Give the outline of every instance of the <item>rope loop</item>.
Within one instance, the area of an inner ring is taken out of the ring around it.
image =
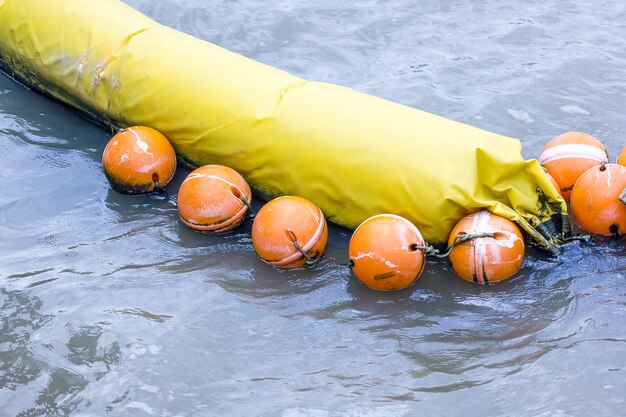
[[[254,218],[256,214],[253,210],[251,205],[249,201],[242,195],[239,195],[238,197],[247,208],[249,213],[249,217],[252,218]]]
[[[442,258],[448,255],[441,256],[440,251],[431,245],[419,245],[415,244],[411,246],[411,250],[414,251],[418,250],[423,251],[425,255],[430,256],[428,255]]]
[[[461,233],[456,236],[451,245],[446,248],[445,252],[442,253],[431,245],[422,246],[420,245],[413,245],[411,248],[414,250],[420,250],[424,252],[428,256],[432,256],[443,259],[449,256],[453,249],[457,246],[472,240],[480,238],[493,238],[495,235],[495,233],[481,233],[473,234]]]
[[[481,233],[473,234],[461,233],[456,236],[452,243],[443,253],[431,245],[421,245],[415,244],[410,246],[411,251],[422,251],[427,256],[433,256],[442,259],[447,258],[455,247],[471,240],[481,238],[491,238],[495,237],[495,233]],[[307,267],[310,258],[298,247],[297,241],[293,243],[299,251],[307,258]],[[351,259],[347,264],[342,264],[352,269],[354,267],[354,263]],[[314,259],[310,261],[314,264],[319,259]]]
[[[294,240],[293,243],[296,249],[305,259],[305,263],[308,268],[313,268],[319,260],[321,258],[313,258],[309,257],[307,253],[302,249],[297,240]]]

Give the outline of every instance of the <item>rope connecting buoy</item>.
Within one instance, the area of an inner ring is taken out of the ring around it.
[[[102,160],[104,172],[113,189],[124,194],[143,194],[162,190],[171,180],[176,169],[176,153],[166,137],[156,130],[146,126],[135,126],[123,129],[113,136],[105,148]]]
[[[305,265],[311,267],[323,254],[328,240],[328,227],[324,216],[320,208],[306,199],[295,196],[284,196],[272,200],[262,207],[256,216],[252,226],[252,242],[258,256],[265,262],[274,266],[290,268]]]
[[[425,265],[425,253],[421,248],[425,247],[425,242],[417,227],[403,217],[390,214],[381,214],[369,218],[360,224],[352,235],[349,245],[349,254],[350,264],[355,275],[361,283],[370,288],[383,291],[391,291],[404,289],[414,283],[420,277]]]
[[[572,193],[571,202],[572,213],[577,224],[584,230],[590,233],[611,236],[626,234],[626,202],[621,201],[621,194],[626,190],[626,167],[618,164],[604,164],[600,166],[591,168],[582,175],[575,185]]]
[[[539,158],[539,162],[544,165],[549,174],[554,178],[559,186],[561,194],[566,201],[569,201],[572,188],[579,177],[587,170],[602,163],[608,163],[608,154],[604,146],[594,137],[588,134],[580,132],[568,132],[559,135],[552,139],[544,148]]]
[[[626,146],[624,147],[623,147],[620,153],[617,158],[616,163],[623,166],[626,166]]]
[[[178,209],[179,215],[184,224],[193,229],[213,234],[224,233],[232,230],[242,223],[250,206],[252,195],[249,185],[239,173],[228,167],[220,165],[206,165],[191,172],[182,183],[178,193]]]
[[[457,240],[461,239],[464,235],[477,236],[453,247],[449,257],[454,272],[462,279],[481,284],[496,283],[511,277],[521,268],[523,262],[525,250],[522,234],[516,224],[509,220],[485,210],[480,211],[466,216],[457,223],[451,233],[448,244],[452,245]]]

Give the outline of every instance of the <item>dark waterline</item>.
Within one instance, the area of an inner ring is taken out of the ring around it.
[[[416,415],[607,416],[623,415],[626,397],[626,239],[597,238],[593,245],[572,246],[558,259],[529,248],[524,267],[512,280],[485,289],[456,279],[444,261],[430,261],[420,280],[407,291],[377,294],[359,285],[345,267],[350,232],[332,226],[325,258],[315,270],[280,271],[257,260],[250,242],[250,222],[232,235],[214,237],[192,232],[179,223],[175,202],[176,190],[189,170],[180,169],[165,193],[130,198],[110,190],[99,163],[110,134],[63,106],[22,87],[2,73],[0,89],[0,416],[227,416],[412,416]],[[282,2],[224,2],[135,0],[128,3],[163,23],[306,78],[338,83],[522,140],[524,157],[536,157],[547,140],[565,130],[584,130],[598,137],[615,157],[625,143],[626,125],[626,6],[619,1],[450,1]]]

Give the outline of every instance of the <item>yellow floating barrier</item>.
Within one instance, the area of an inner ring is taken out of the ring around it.
[[[536,160],[524,161],[518,141],[336,85],[305,80],[159,24],[117,0],[0,0],[0,67],[25,84],[77,108],[99,122],[115,128],[137,125],[151,126],[164,134],[172,143],[179,157],[193,166],[223,164],[240,172],[253,188],[267,198],[284,195],[298,195],[316,203],[331,222],[354,228],[367,218],[380,213],[394,213],[415,223],[428,242],[444,244],[457,221],[467,214],[484,208],[516,222],[545,248],[554,251],[568,229],[566,205]]]

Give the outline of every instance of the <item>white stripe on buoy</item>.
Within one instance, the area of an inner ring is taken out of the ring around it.
[[[604,149],[595,146],[583,144],[565,144],[563,145],[558,145],[545,150],[541,154],[539,160],[542,164],[548,163],[557,160],[568,158],[579,158],[592,159],[601,162],[608,162],[608,158]]]
[[[483,284],[485,284],[483,263],[486,256],[486,247],[484,239],[474,239],[474,250],[470,255],[470,269],[474,274],[478,281],[476,282]],[[486,232],[489,221],[491,217],[491,213],[487,210],[482,210],[473,219],[471,234],[480,234]]]

